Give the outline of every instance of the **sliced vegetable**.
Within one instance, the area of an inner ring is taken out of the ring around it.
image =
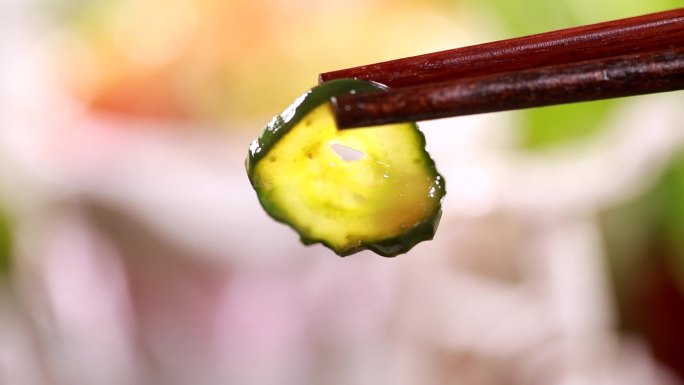
[[[414,123],[400,124],[345,130],[337,130],[328,100],[333,96],[353,92],[365,92],[379,89],[380,85],[358,80],[344,79],[324,83],[312,89],[296,100],[294,104],[272,120],[251,145],[246,162],[248,176],[264,209],[276,220],[288,224],[296,230],[305,244],[323,243],[342,257],[368,248],[383,256],[393,256],[406,252],[419,242],[433,238],[441,215],[441,203],[445,193],[444,181],[425,149],[425,138]]]

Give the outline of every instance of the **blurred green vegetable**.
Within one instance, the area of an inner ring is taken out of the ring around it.
[[[0,211],[0,275],[7,275],[11,268],[11,244],[10,227],[9,222],[5,216]]]
[[[611,112],[616,101],[601,101],[557,106],[527,110],[520,113],[522,122],[519,135],[519,143],[523,149],[533,150],[545,148],[554,145],[580,141],[590,137],[600,131],[605,126],[604,122]]]
[[[655,185],[646,192],[628,203],[606,210],[603,216],[604,233],[618,292],[631,291],[648,272],[651,264],[664,263],[677,278],[680,288],[684,292],[684,150],[673,161]],[[655,258],[665,259],[655,262]]]
[[[663,238],[672,251],[672,256],[674,257],[673,264],[676,268],[681,287],[684,291],[684,150],[672,164],[660,183],[655,192],[656,196],[653,197],[654,204],[658,205],[658,218],[663,231]]]

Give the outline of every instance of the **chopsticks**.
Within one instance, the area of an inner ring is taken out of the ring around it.
[[[333,98],[333,108],[340,128],[347,128],[407,121],[426,120],[452,116],[526,108],[684,89],[684,8],[659,13],[462,48],[325,73],[318,76],[321,82],[339,78],[357,78],[379,82],[390,87],[389,91],[343,95]]]

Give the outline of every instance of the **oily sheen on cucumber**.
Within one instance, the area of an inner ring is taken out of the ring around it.
[[[324,83],[308,91],[268,124],[250,146],[246,162],[247,174],[262,206],[270,216],[296,230],[305,244],[322,243],[340,256],[344,256],[367,249],[388,257],[407,252],[419,242],[433,238],[441,215],[441,203],[445,194],[445,183],[425,149],[425,138],[414,123],[397,124],[345,130],[338,130],[335,124],[329,101],[332,96],[353,92],[365,92],[383,89],[379,85],[360,80],[342,79]],[[346,148],[359,155],[350,158],[339,154],[339,148]]]

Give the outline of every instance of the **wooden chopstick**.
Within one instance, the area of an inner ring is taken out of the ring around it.
[[[684,48],[672,50],[649,52],[609,58],[471,78],[453,81],[399,88],[381,92],[341,95],[332,99],[333,108],[339,129],[412,121],[417,121],[481,113],[501,111],[646,94],[684,89]]]
[[[319,82],[342,78],[354,78],[375,81],[393,88],[459,78],[477,76],[577,61],[590,60],[641,52],[656,49],[664,49],[682,47],[684,43],[684,8],[625,19],[578,27],[427,54],[374,64],[323,73],[319,75]]]
[[[379,82],[392,88],[385,97],[377,93],[378,101],[370,93],[336,97],[335,112],[341,128],[377,124],[391,121],[422,120],[473,113],[505,110],[579,101],[599,99],[681,89],[681,49],[684,45],[684,8],[659,13],[451,50],[325,73],[319,76],[320,81],[351,77]],[[605,70],[613,74],[606,79],[594,75]],[[553,81],[557,70],[563,73],[563,80]],[[401,111],[412,115],[389,119]],[[467,102],[475,95],[479,95],[482,100]],[[412,87],[401,96],[400,88]],[[490,87],[484,92],[476,92],[483,86]],[[524,79],[526,85],[513,86]],[[453,104],[445,101],[450,97],[455,98]],[[463,102],[470,105],[461,108]],[[498,90],[507,95],[498,95]],[[620,71],[628,71],[621,76]],[[437,112],[435,104],[440,105]],[[590,92],[595,87],[597,92]]]

